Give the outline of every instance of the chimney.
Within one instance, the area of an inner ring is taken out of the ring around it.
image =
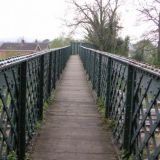
[[[24,38],[23,40],[22,38],[21,43],[24,44],[25,42]]]
[[[38,44],[38,40],[36,39],[35,38],[35,43]]]

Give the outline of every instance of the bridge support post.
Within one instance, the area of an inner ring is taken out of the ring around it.
[[[60,77],[62,69],[62,56],[61,58],[62,54],[60,49],[59,51],[59,77]]]
[[[39,100],[39,118],[38,116],[39,120],[42,120],[43,118],[43,107],[44,93],[44,56],[43,54],[40,58],[40,81],[39,88],[40,86]]]
[[[52,56],[52,52],[50,52],[49,55],[49,68],[48,81],[49,79],[48,88],[48,93],[49,97],[51,94],[52,86],[51,81],[52,83],[52,60],[53,62],[52,58],[53,60]]]
[[[57,78],[59,81],[60,75],[60,51],[58,49],[57,54],[57,60],[56,58],[57,62]]]
[[[53,88],[55,89],[56,83],[56,64],[57,66],[56,57],[56,51],[54,54],[54,67],[53,65],[54,69],[53,84]]]
[[[111,108],[110,107],[110,100],[111,86],[111,72],[112,66],[111,59],[112,58],[108,57],[108,61],[107,74],[107,84],[106,97],[105,108],[106,106],[105,111],[105,117],[109,117],[110,115]]]
[[[91,80],[91,51],[88,51],[89,56],[88,59],[89,64],[87,65],[89,65],[88,68],[88,79]]]
[[[134,97],[133,99],[134,95],[134,70],[132,66],[130,65],[128,65],[128,69],[127,84],[126,102],[125,105],[126,103],[126,110],[124,118],[124,131],[123,144],[123,148],[126,152],[127,150],[127,155],[125,156],[129,156],[131,147],[130,145],[131,139],[132,123],[132,114],[134,107]]]
[[[19,111],[18,124],[18,145],[17,150],[18,160],[24,160],[25,158],[25,151],[26,147],[25,149],[26,143],[25,144],[26,134],[26,105],[27,101],[26,97],[27,87],[27,61],[23,62],[22,63],[20,66],[20,85],[19,102],[19,109],[18,107]]]
[[[98,84],[97,93],[97,97],[100,97],[101,91],[101,66],[102,60],[102,56],[103,55],[99,54],[99,58],[98,69]]]
[[[93,76],[92,74],[93,78],[93,82],[92,89],[95,89],[95,68],[96,58],[96,54],[94,52],[93,65],[93,74],[92,72]]]
[[[84,58],[85,62],[84,60],[84,67],[87,74],[87,59],[88,61],[87,56],[87,50],[84,50]]]
[[[88,74],[88,50],[85,50],[85,66],[86,74]]]

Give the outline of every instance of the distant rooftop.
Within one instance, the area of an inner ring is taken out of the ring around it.
[[[40,42],[40,43],[37,41],[36,41],[32,43],[24,42],[26,41],[22,40],[21,43],[14,43],[10,42],[4,43],[0,46],[0,50],[7,51],[35,51],[40,50],[49,49],[49,43],[44,42]]]
[[[45,43],[41,42],[43,43],[38,43],[41,49],[41,50],[48,49],[49,49],[49,43]]]

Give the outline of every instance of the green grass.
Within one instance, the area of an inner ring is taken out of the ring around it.
[[[49,105],[53,103],[55,99],[55,91],[56,90],[52,91],[51,96],[45,101],[43,106],[44,112],[44,114],[46,110],[47,112],[47,110],[49,106]]]
[[[42,123],[42,121],[37,121],[35,125],[35,129],[37,132],[37,130],[41,129]]]
[[[125,160],[133,160],[133,157],[129,155],[131,154],[129,152],[125,150],[121,150],[120,153],[120,159]]]
[[[7,159],[8,160],[17,160],[17,157],[15,152],[13,151],[12,151],[8,154]]]
[[[105,117],[105,109],[104,102],[103,98],[99,97],[98,96],[96,103],[98,112],[99,112],[102,117]]]
[[[105,114],[105,107],[104,103],[105,103],[102,97],[98,97],[96,103],[98,112],[100,113],[102,120],[104,128],[109,129],[113,129],[115,125],[115,124],[114,120],[110,120],[112,119],[106,117]]]

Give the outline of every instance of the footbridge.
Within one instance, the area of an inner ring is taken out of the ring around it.
[[[103,160],[115,160],[119,158],[141,160],[145,159],[152,160],[160,159],[160,70],[148,65],[137,62],[131,59],[93,49],[93,46],[81,43],[74,42],[69,46],[44,51],[28,55],[9,58],[0,62],[0,159],[9,160],[13,159],[24,160],[27,154],[28,148],[32,148],[29,154],[31,160]],[[96,101],[101,102],[101,115],[98,111],[99,107]]]

